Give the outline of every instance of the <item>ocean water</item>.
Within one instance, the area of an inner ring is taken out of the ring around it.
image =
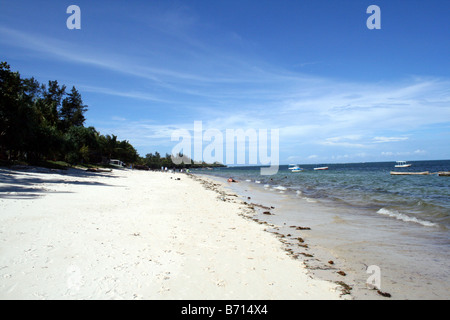
[[[241,167],[219,168],[208,170],[207,174],[226,178],[231,177],[239,181],[253,182],[265,188],[280,192],[300,195],[306,199],[313,199],[335,205],[361,209],[369,214],[376,213],[394,219],[447,229],[450,229],[450,177],[445,177],[434,174],[423,176],[391,176],[389,171],[408,171],[415,172],[428,171],[432,173],[443,171],[450,171],[450,160],[444,161],[423,161],[411,162],[412,166],[408,168],[395,168],[393,162],[364,163],[334,164],[328,164],[329,170],[312,170],[318,165],[299,165],[305,171],[293,174],[286,165],[280,167],[277,175],[265,176],[260,176],[260,167]]]
[[[270,176],[260,176],[260,167],[234,167],[192,171],[198,174],[206,174],[222,181],[231,177],[239,182],[228,185],[245,199],[276,208],[269,217],[261,214],[260,218],[280,226],[287,226],[278,231],[287,234],[293,234],[290,225],[306,225],[312,228],[311,232],[303,232],[301,236],[310,244],[311,250],[322,251],[322,259],[334,259],[350,275],[344,279],[354,283],[353,294],[360,298],[366,299],[379,298],[367,289],[367,266],[376,265],[382,272],[382,290],[390,293],[396,299],[450,299],[450,178],[433,174],[423,176],[405,175],[398,176],[390,175],[390,171],[428,171],[432,173],[450,170],[450,160],[440,161],[413,161],[410,168],[394,168],[396,162],[333,164],[320,164],[330,170],[312,170],[319,165],[298,165],[305,170],[298,173],[291,172],[287,166],[280,166],[278,174]]]

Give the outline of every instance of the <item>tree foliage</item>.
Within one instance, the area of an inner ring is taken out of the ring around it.
[[[85,115],[88,108],[83,102],[81,95],[74,86],[67,94],[65,85],[61,85],[56,81],[49,81],[48,85],[40,84],[35,78],[23,79],[18,72],[12,72],[9,65],[5,62],[0,62],[0,159],[9,160],[22,160],[30,162],[46,160],[59,160],[68,162],[72,164],[105,162],[112,158],[116,158],[128,163],[134,163],[140,159],[136,149],[127,141],[119,141],[116,136],[102,135],[93,127],[83,127],[86,120]]]
[[[157,152],[154,154],[150,153],[146,155],[142,162],[151,169],[157,170],[163,168],[174,168],[178,169],[185,168],[193,168],[216,167],[224,167],[224,165],[220,163],[209,164],[204,162],[200,163],[196,163],[191,159],[185,155],[184,156],[181,152],[174,157],[173,158],[170,154],[166,154],[164,158]]]

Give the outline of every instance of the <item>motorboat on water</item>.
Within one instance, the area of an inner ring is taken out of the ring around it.
[[[296,172],[302,172],[303,170],[303,168],[300,168],[298,165],[290,164],[288,168],[290,171],[295,173]]]
[[[397,168],[402,168],[411,167],[412,165],[413,164],[409,164],[405,161],[396,161],[397,164],[394,166]]]
[[[318,167],[314,168],[314,170],[327,170],[330,168],[326,167]]]

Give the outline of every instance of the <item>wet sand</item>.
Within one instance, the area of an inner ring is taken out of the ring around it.
[[[357,300],[383,300],[387,299],[402,300],[413,299],[428,300],[437,299],[442,300],[448,298],[448,239],[443,239],[439,242],[430,235],[440,230],[428,229],[430,239],[424,238],[423,226],[414,223],[406,224],[402,221],[390,220],[378,215],[368,215],[345,206],[338,206],[334,203],[312,199],[280,190],[265,188],[257,184],[243,181],[239,183],[231,183],[227,186],[257,211],[253,219],[270,226],[267,230],[274,233],[284,244],[286,250],[303,262],[308,270],[314,277],[338,283],[347,288],[348,296]],[[375,269],[377,269],[378,282],[375,282]],[[220,182],[220,177],[210,177]]]

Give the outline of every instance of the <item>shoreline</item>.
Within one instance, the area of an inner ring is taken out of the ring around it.
[[[340,288],[342,296],[352,300],[359,299],[382,300],[386,299],[389,294],[382,291],[379,293],[375,290],[367,288],[363,294],[358,293],[355,297],[353,290],[356,280],[352,275],[348,275],[344,270],[349,270],[348,265],[337,256],[332,254],[324,248],[318,248],[315,244],[311,245],[308,233],[311,229],[309,226],[296,224],[292,225],[273,218],[279,215],[279,208],[273,206],[277,201],[274,199],[273,194],[264,194],[270,197],[261,197],[257,190],[251,190],[236,188],[237,184],[224,182],[221,177],[205,174],[197,174],[199,180],[203,179],[210,180],[206,184],[214,186],[219,185],[223,188],[235,193],[236,198],[240,198],[252,213],[247,217],[258,223],[265,226],[264,231],[275,235],[283,246],[283,249],[294,259],[299,261],[313,278],[320,279],[337,284]],[[233,201],[233,199],[224,197],[222,201]]]
[[[350,210],[328,203],[286,193],[282,190],[267,189],[258,184],[243,181],[239,183],[228,183],[228,187],[242,197],[266,207],[275,207],[268,215],[261,209],[256,217],[261,221],[278,226],[272,230],[289,249],[299,249],[298,236],[308,247],[300,257],[312,275],[317,278],[340,283],[344,286],[348,285],[352,298],[356,300],[383,300],[388,298],[397,300],[418,299],[446,299],[448,291],[448,278],[445,272],[448,265],[445,254],[427,249],[437,250],[439,244],[427,236],[428,233],[424,226],[413,223],[408,225],[396,220],[388,220],[380,215],[360,215],[358,210]],[[379,267],[381,271],[380,293],[367,283],[373,266]],[[300,230],[295,235],[293,226],[311,227],[309,231]],[[423,240],[411,244],[409,240],[414,239],[416,235],[424,236]],[[206,175],[214,179],[223,179],[218,176]],[[390,222],[384,230],[386,221]]]
[[[202,184],[184,174],[118,170],[108,173],[89,173],[79,170],[60,171],[30,168],[27,172],[2,169],[0,187],[0,251],[0,299],[138,299],[161,300],[169,299],[288,300],[315,299],[343,299],[340,286],[331,282],[312,278],[300,262],[288,255],[277,238],[264,230],[264,226],[251,220],[251,213],[241,201],[223,201],[220,197],[222,190],[209,190]]]

